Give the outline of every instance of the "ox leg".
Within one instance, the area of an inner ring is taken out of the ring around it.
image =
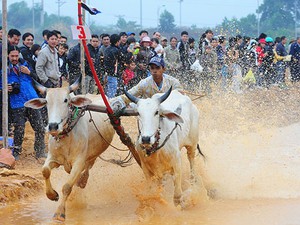
[[[196,145],[195,147],[187,146],[186,145],[188,159],[190,164],[190,177],[191,183],[194,183],[195,182],[195,178],[197,177],[195,177],[194,162],[195,157]]]
[[[46,188],[46,194],[49,199],[53,201],[58,201],[59,197],[58,193],[53,189],[50,178],[51,174],[51,171],[54,167],[55,168],[59,167],[59,164],[55,162],[48,158],[47,158],[43,166],[42,171],[43,176],[45,180]]]
[[[87,168],[87,170],[86,168],[82,174],[81,172],[81,175],[77,183],[77,186],[83,189],[85,188],[89,177],[89,168]]]
[[[65,221],[65,208],[66,202],[72,190],[73,186],[78,179],[81,173],[84,168],[85,163],[81,159],[77,161],[76,161],[73,166],[70,175],[69,180],[65,184],[62,189],[62,193],[63,195],[61,201],[61,203],[55,213],[53,219],[56,220],[61,221]],[[77,157],[81,158],[83,158],[85,157],[79,156]]]
[[[176,206],[180,204],[181,197],[182,195],[181,178],[182,180],[181,167],[181,161],[180,154],[177,160],[174,164],[174,196],[173,200],[175,205]]]

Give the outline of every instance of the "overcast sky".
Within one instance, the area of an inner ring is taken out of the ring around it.
[[[106,25],[115,24],[117,20],[117,16],[122,15],[126,21],[132,20],[140,24],[140,2],[142,2],[143,27],[157,27],[158,13],[161,13],[165,9],[172,13],[175,19],[175,23],[179,26],[180,11],[179,0],[86,0],[87,3],[101,11],[102,13],[94,16],[90,16],[90,20],[94,20],[98,24]],[[262,3],[263,0],[183,0],[181,4],[182,26],[188,26],[195,25],[198,27],[212,27],[221,23],[224,17],[230,18],[235,17],[240,18],[251,13],[255,13],[259,3]],[[61,7],[60,10],[61,15],[65,15],[73,17],[77,20],[77,0],[44,0],[44,5],[45,11],[50,14],[58,14],[58,1],[65,2]],[[36,3],[42,0],[26,0],[29,6],[32,6],[33,1]],[[20,2],[20,0],[7,0],[8,5],[15,2]]]

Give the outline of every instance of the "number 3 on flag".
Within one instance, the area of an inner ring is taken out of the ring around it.
[[[76,40],[81,39],[79,40],[86,39],[91,39],[91,34],[89,28],[90,27],[78,25],[71,25],[72,35],[74,40]]]

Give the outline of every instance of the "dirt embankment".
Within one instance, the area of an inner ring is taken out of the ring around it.
[[[34,133],[29,124],[27,124],[26,129],[24,141],[24,149],[20,160],[16,162],[15,170],[9,170],[4,168],[0,168],[0,204],[5,204],[11,202],[17,201],[21,199],[26,197],[35,196],[40,193],[43,189],[43,178],[41,172],[42,162],[38,161],[33,157],[33,153]]]

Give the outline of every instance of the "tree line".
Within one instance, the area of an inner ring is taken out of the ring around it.
[[[211,29],[215,31],[215,34],[220,34],[230,36],[234,36],[238,34],[245,35],[253,37],[257,37],[258,31],[266,33],[270,36],[274,37],[284,35],[291,38],[295,36],[295,30],[298,24],[297,18],[300,18],[298,7],[299,0],[264,0],[263,4],[260,5],[255,14],[250,14],[239,19],[235,18],[224,18],[221,24],[214,27],[204,27],[198,28],[195,24],[188,27],[177,27],[174,22],[174,17],[169,11],[165,10],[160,14],[159,23],[159,27],[146,28],[150,33],[153,31],[158,30],[168,37],[178,35],[182,30],[186,30],[189,32],[190,36],[197,37],[207,29]],[[35,4],[34,7],[29,7],[25,1],[21,1],[12,4],[8,6],[8,27],[18,29],[22,32],[31,32],[36,34],[36,41],[42,41],[42,30],[47,29],[53,29],[60,30],[63,34],[69,38],[71,38],[70,26],[78,23],[74,19],[68,16],[64,16],[58,17],[57,15],[45,13],[44,16],[44,24],[41,24],[41,15],[42,9],[40,4]],[[116,24],[112,26],[105,26],[99,25],[94,22],[90,25],[91,32],[96,34],[107,33],[117,33],[123,31],[129,31],[138,33],[141,29],[140,25],[135,21],[127,21],[123,16],[119,16]],[[2,24],[2,13],[1,11],[0,23]],[[35,28],[33,32],[33,24]]]

